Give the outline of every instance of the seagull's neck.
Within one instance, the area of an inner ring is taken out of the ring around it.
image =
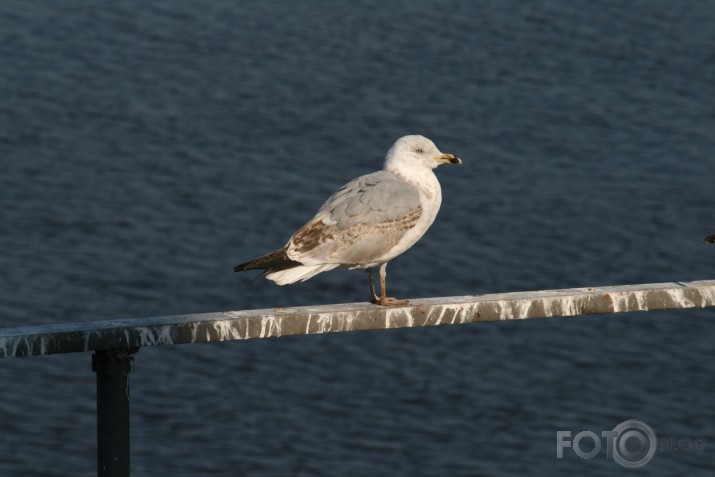
[[[441,188],[436,176],[432,169],[425,167],[421,168],[417,167],[404,168],[406,167],[392,167],[389,165],[385,167],[386,171],[398,177],[402,180],[416,187],[429,197],[439,196],[441,200]]]

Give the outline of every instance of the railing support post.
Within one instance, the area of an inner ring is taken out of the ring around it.
[[[98,477],[128,477],[130,473],[130,423],[129,400],[129,376],[133,367],[133,355],[139,348],[130,349],[100,350],[95,352],[92,357],[92,368],[97,376],[97,432],[98,454]]]

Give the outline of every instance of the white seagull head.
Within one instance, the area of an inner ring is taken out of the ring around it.
[[[390,170],[397,170],[421,168],[428,169],[433,169],[442,164],[461,164],[463,161],[453,154],[442,153],[430,139],[420,135],[409,135],[401,137],[397,140],[387,153],[385,161],[385,169]]]

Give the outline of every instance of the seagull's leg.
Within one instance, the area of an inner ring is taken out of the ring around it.
[[[372,272],[372,267],[369,267],[366,269],[367,273],[370,287],[371,295],[371,303],[378,304],[380,303],[379,299],[375,291]]]
[[[380,265],[379,271],[381,292],[378,304],[385,306],[406,306],[410,303],[406,300],[398,300],[394,298],[386,296],[386,270],[387,262]]]

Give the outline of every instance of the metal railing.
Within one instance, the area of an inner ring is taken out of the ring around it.
[[[133,363],[133,354],[142,347],[214,342],[308,334],[430,326],[504,320],[672,309],[698,308],[715,306],[715,280],[586,288],[419,299],[412,300],[408,307],[385,307],[364,303],[253,310],[63,324],[16,328],[0,329],[0,358],[35,356],[76,352],[92,352],[92,367],[97,376],[98,476],[103,477],[128,476],[130,469],[129,378]]]

